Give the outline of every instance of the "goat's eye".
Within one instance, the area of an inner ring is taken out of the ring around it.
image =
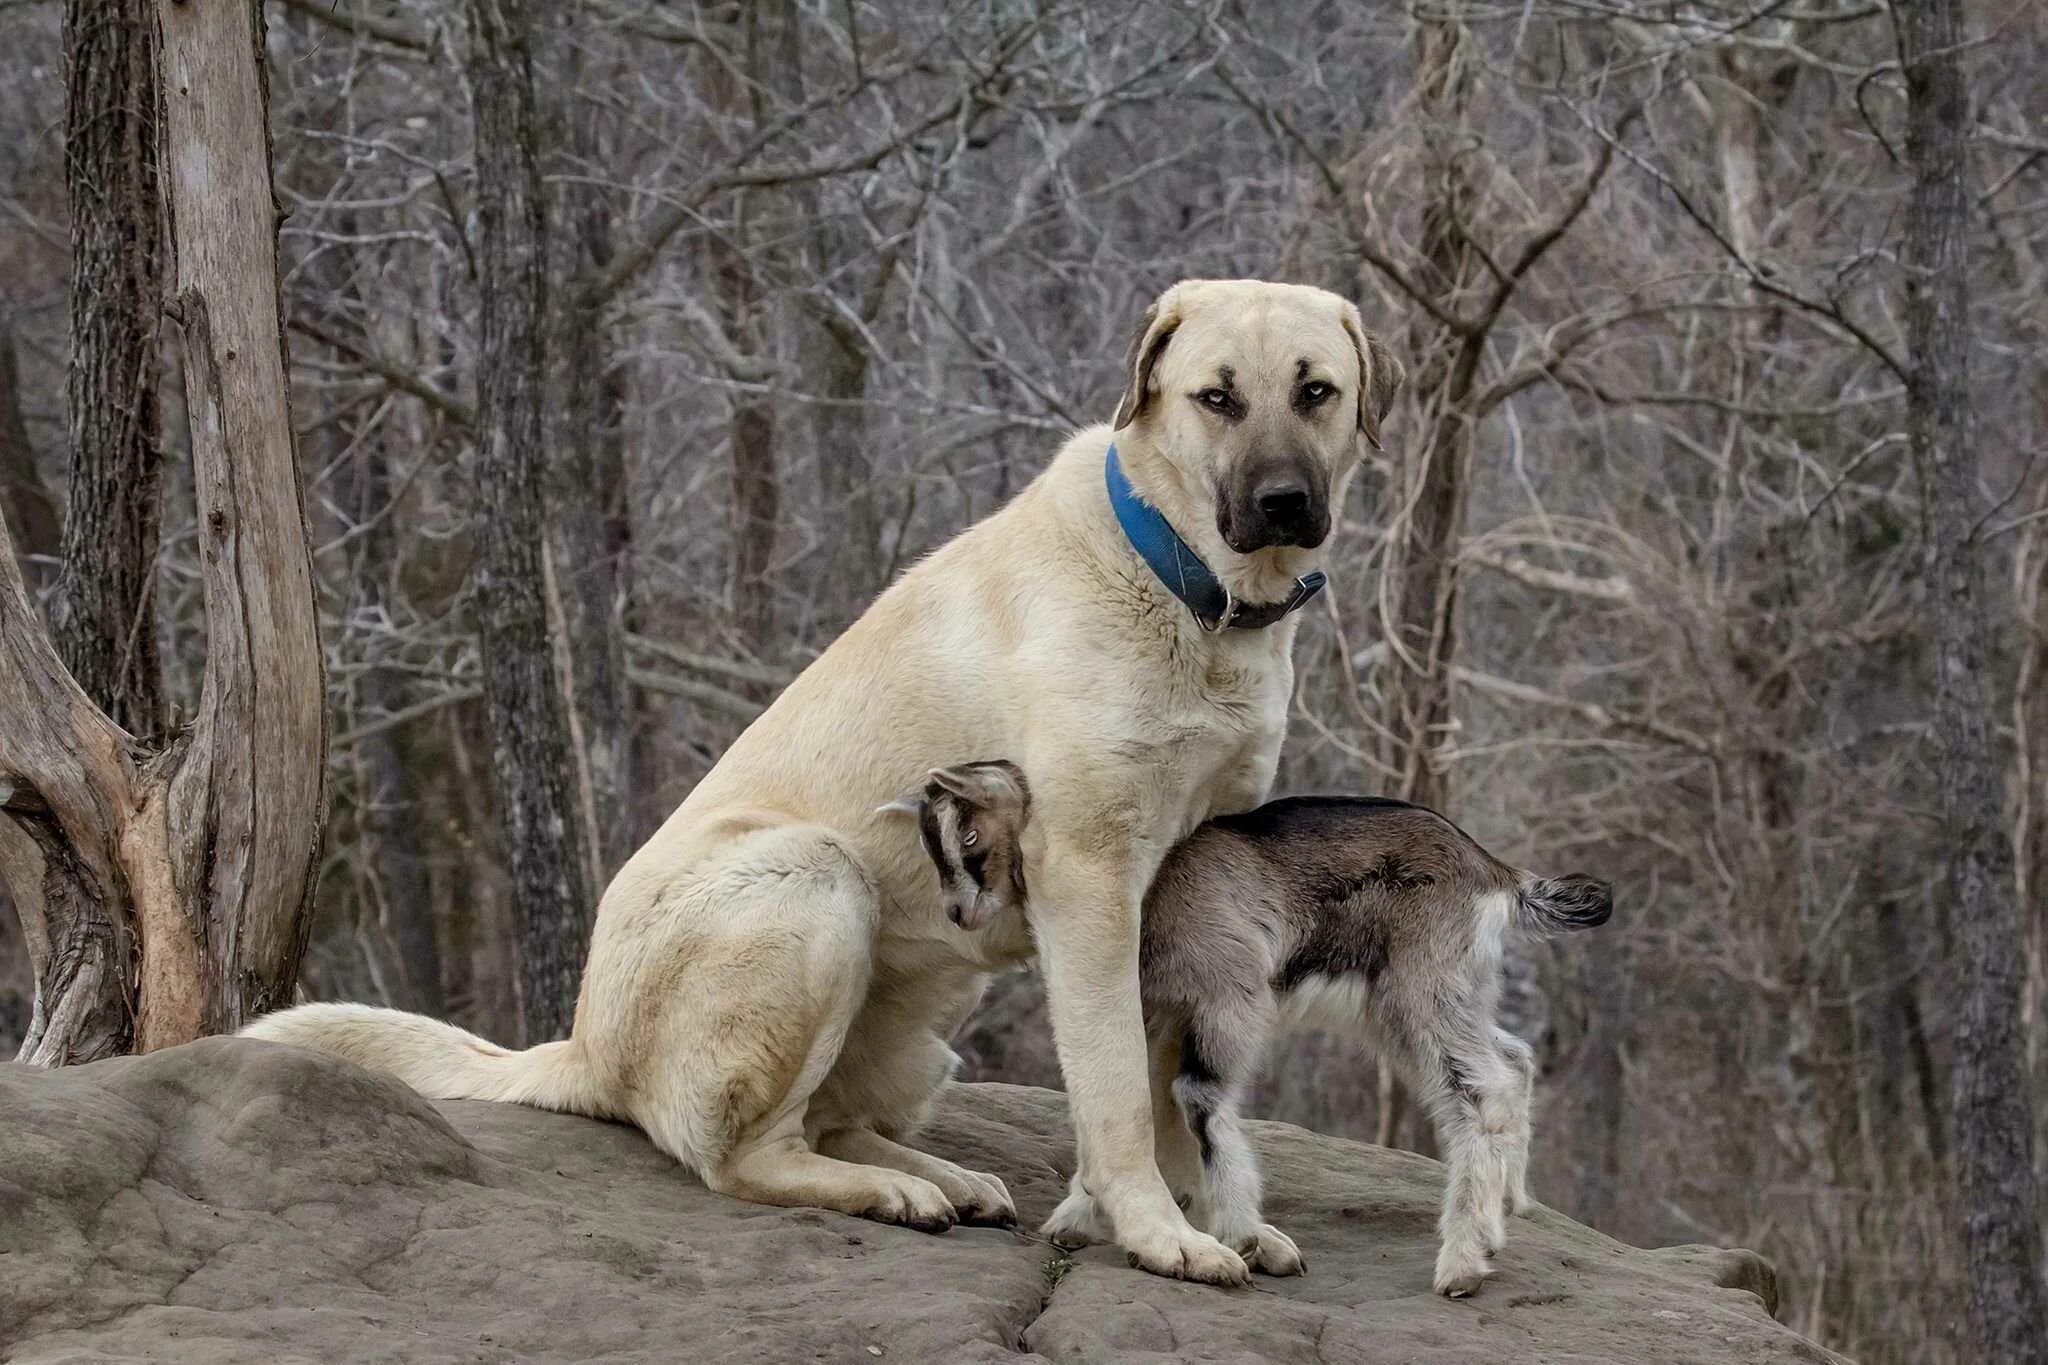
[[[1197,400],[1210,409],[1219,412],[1228,412],[1234,405],[1230,392],[1220,388],[1209,388],[1196,393]]]
[[[1303,386],[1300,392],[1301,400],[1308,405],[1320,404],[1334,393],[1333,385],[1320,381],[1313,381]]]
[[[962,833],[961,842],[963,847],[973,847],[977,845],[980,837],[978,830],[970,829]]]

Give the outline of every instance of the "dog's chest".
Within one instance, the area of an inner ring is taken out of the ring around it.
[[[1144,711],[1154,738],[1173,743],[1189,743],[1228,752],[1248,737],[1275,735],[1286,728],[1286,704],[1295,674],[1286,655],[1265,642],[1224,636],[1207,650],[1179,655],[1158,669],[1147,669],[1138,692],[1152,705]]]

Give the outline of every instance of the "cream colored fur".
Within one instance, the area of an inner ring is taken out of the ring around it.
[[[318,1047],[397,1074],[429,1096],[495,1099],[629,1119],[715,1189],[768,1204],[818,1206],[930,1228],[1015,1217],[1002,1182],[905,1147],[956,1064],[947,1040],[977,1001],[986,972],[1033,950],[1014,924],[965,933],[948,922],[912,824],[877,809],[935,765],[999,754],[1032,774],[1036,819],[1025,851],[1032,917],[1078,1136],[1080,1179],[1138,1265],[1212,1283],[1246,1279],[1239,1254],[1189,1225],[1157,1169],[1137,971],[1138,905],[1167,848],[1206,818],[1262,802],[1274,774],[1291,696],[1294,617],[1265,630],[1205,634],[1128,547],[1103,492],[1107,426],[1080,431],[1017,499],[912,568],[773,702],[615,879],[601,901],[571,1039],[513,1054],[435,1021],[357,1006],[304,1006],[255,1023],[248,1034]],[[1241,462],[1282,446],[1320,462],[1334,510],[1399,373],[1344,300],[1315,289],[1265,283],[1200,281],[1168,290],[1141,327],[1118,443],[1129,476],[1242,600],[1274,601],[1322,557],[1320,547],[1230,552],[1217,529],[1217,493]],[[1231,424],[1193,399],[1227,365],[1251,411]],[[1304,363],[1339,392],[1312,415],[1292,410]]]

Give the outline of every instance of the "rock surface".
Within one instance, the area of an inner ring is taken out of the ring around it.
[[[431,1104],[396,1082],[315,1054],[269,1044],[220,1039],[51,1074],[0,1065],[0,1359],[15,1361],[967,1361],[992,1359],[1415,1362],[1740,1362],[1837,1360],[1770,1319],[1771,1269],[1752,1253],[1699,1248],[1635,1251],[1546,1210],[1514,1223],[1496,1274],[1475,1299],[1451,1303],[1429,1293],[1440,1168],[1425,1159],[1258,1124],[1271,1216],[1303,1246],[1311,1273],[1233,1293],[1166,1281],[1129,1269],[1111,1248],[1068,1254],[1002,1230],[960,1229],[935,1237],[819,1212],[752,1207],[710,1194],[627,1127],[485,1103]],[[1042,1219],[1061,1192],[1072,1155],[1062,1096],[1029,1088],[957,1086],[928,1139],[933,1150],[1005,1177],[1027,1220]]]

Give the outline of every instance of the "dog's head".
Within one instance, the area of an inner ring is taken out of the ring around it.
[[[1403,368],[1379,339],[1365,330],[1355,305],[1322,289],[1268,282],[1191,280],[1170,288],[1151,306],[1135,332],[1127,361],[1127,386],[1114,421],[1121,457],[1139,493],[1159,508],[1235,594],[1249,600],[1274,600],[1309,565],[1326,538],[1365,443],[1380,446],[1380,425],[1403,378]]]
[[[882,812],[910,814],[917,817],[921,842],[939,877],[943,902],[950,921],[965,930],[978,930],[1009,911],[1022,911],[1026,898],[1021,840],[1030,810],[1029,787],[1020,768],[1006,760],[969,762],[931,770],[925,785],[882,807]]]

